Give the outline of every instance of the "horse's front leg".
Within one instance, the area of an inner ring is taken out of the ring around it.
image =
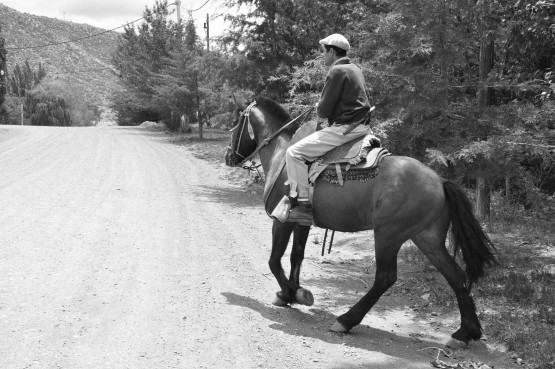
[[[294,230],[294,234],[292,250],[290,258],[291,269],[289,281],[294,285],[298,287],[295,293],[295,299],[298,303],[309,306],[313,305],[314,301],[312,293],[307,289],[300,287],[300,276],[301,266],[304,259],[305,248],[310,229],[310,226],[297,225]]]
[[[277,295],[273,302],[274,305],[283,306],[295,301],[295,293],[299,285],[286,278],[282,265],[281,260],[286,250],[291,234],[295,227],[295,223],[281,223],[274,219],[272,231],[272,249],[269,261],[269,266],[272,273],[276,279],[281,289],[277,294]]]

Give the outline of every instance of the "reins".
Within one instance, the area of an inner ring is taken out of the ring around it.
[[[315,107],[311,107],[299,115],[288,122],[275,132],[271,135],[262,141],[254,151],[246,158],[245,158],[241,164],[247,161],[252,159],[253,157],[257,155],[260,150],[267,145],[278,135],[302,117],[304,117],[303,122],[306,118],[312,111]],[[243,126],[245,121],[250,120],[250,112],[257,102],[252,102],[242,114],[246,117],[243,121]]]
[[[240,164],[242,168],[251,171],[257,171],[259,177],[265,183],[265,179],[260,175],[260,171],[257,169],[263,164],[258,164],[251,158],[254,158],[262,148],[269,144],[274,138],[302,117],[304,118],[301,124],[305,121],[309,114],[316,108],[313,106],[303,112],[298,116],[288,122],[267,138],[262,141],[253,152],[246,158],[238,152],[245,126],[245,122],[250,126],[250,115],[251,111],[256,105],[256,101],[251,102],[241,114],[243,116],[242,121],[237,124],[231,131],[240,128],[240,134],[237,142],[237,146],[235,149],[232,142],[229,148],[233,150],[235,154],[243,158],[242,162]],[[331,235],[328,245],[328,254],[331,253],[335,232],[333,229]],[[322,246],[322,257],[324,255],[328,233],[328,229],[326,229],[324,239]],[[285,166],[285,159],[280,166],[281,167]],[[248,161],[252,162],[247,165]]]
[[[245,122],[250,126],[250,112],[256,105],[256,101],[253,101],[241,114],[243,118],[240,124],[233,128],[232,131],[239,127],[241,124],[239,140],[237,146],[234,151],[236,155],[240,156],[243,159],[240,164],[242,168],[251,171],[256,170],[261,178],[260,173],[258,169],[262,164],[256,164],[252,159],[257,155],[259,151],[271,142],[278,135],[302,117],[304,122],[308,116],[313,110],[314,106],[306,110],[296,117],[292,119],[271,135],[262,141],[252,153],[246,158],[238,152],[244,130]],[[247,161],[251,161],[251,165],[245,165]]]

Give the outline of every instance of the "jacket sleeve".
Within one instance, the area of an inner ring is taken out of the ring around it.
[[[339,70],[332,67],[327,75],[323,90],[319,101],[317,109],[317,113],[320,118],[329,118],[333,112],[340,97],[342,92],[343,86],[343,77]]]

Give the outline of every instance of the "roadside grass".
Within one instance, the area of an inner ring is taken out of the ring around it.
[[[488,225],[493,240],[497,247],[498,266],[491,268],[487,276],[476,288],[475,294],[480,296],[478,303],[488,309],[479,316],[484,322],[489,336],[502,343],[510,350],[529,363],[532,368],[542,369],[555,368],[555,231],[552,216],[550,221],[543,216],[538,217],[517,208],[513,205],[511,211],[494,213]]]
[[[484,226],[497,248],[496,253],[499,264],[488,269],[485,277],[474,286],[472,291],[487,340],[510,350],[515,361],[530,369],[555,369],[555,229],[552,214],[544,213],[534,216],[512,205],[506,205],[496,202],[492,207],[492,217]],[[408,242],[400,251],[399,258],[406,264],[418,267],[410,272],[410,283],[400,275],[399,282],[387,293],[403,295],[409,293],[418,295],[418,304],[413,305],[413,309],[427,315],[432,310],[454,311],[456,300],[446,281],[437,272],[414,244]],[[202,140],[198,138],[198,131],[187,134],[172,135],[171,142],[191,148],[195,156],[223,168],[226,179],[242,186],[255,196],[261,195],[263,185],[256,174],[248,174],[239,168],[226,168],[223,159],[229,140],[229,132],[221,129],[206,129]]]

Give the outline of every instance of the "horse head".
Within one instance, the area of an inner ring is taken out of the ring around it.
[[[246,107],[241,107],[235,99],[238,107],[235,120],[233,127],[230,131],[232,131],[230,143],[227,148],[225,159],[226,165],[233,167],[241,166],[252,153],[256,150],[257,144],[250,119],[250,113],[255,104],[254,102]]]
[[[298,118],[306,117],[306,113],[292,120],[288,112],[280,105],[276,102],[270,99],[258,95],[253,102],[247,106],[241,105],[236,102],[238,108],[234,128],[231,129],[232,134],[231,141],[226,153],[226,164],[229,166],[239,166],[251,159],[251,156],[255,156],[258,151],[264,148],[277,135],[281,133],[287,134],[290,137],[302,121]]]

